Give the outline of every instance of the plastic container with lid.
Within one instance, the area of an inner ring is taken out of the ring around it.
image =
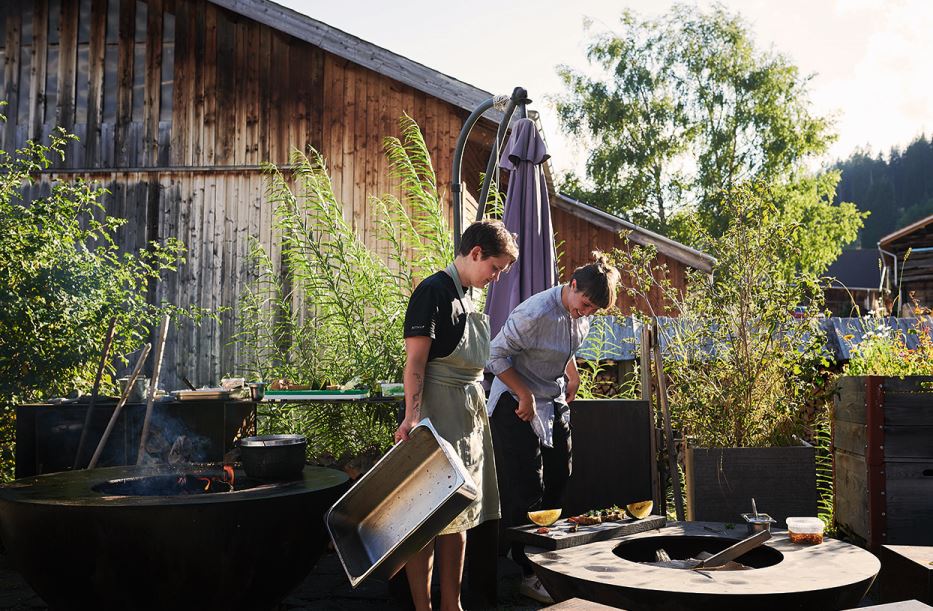
[[[788,530],[789,539],[792,543],[807,544],[812,544],[823,543],[824,524],[822,520],[816,517],[788,517],[786,521]]]

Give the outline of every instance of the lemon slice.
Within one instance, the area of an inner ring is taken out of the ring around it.
[[[634,519],[642,519],[650,515],[653,508],[653,501],[649,500],[629,504],[626,506],[626,510]]]
[[[540,526],[549,526],[555,523],[559,518],[561,513],[561,509],[550,509],[548,510],[544,510],[529,512],[527,515],[532,522]]]

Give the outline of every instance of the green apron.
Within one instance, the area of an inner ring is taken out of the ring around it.
[[[461,301],[469,309],[464,331],[459,343],[450,355],[428,361],[426,365],[421,412],[421,417],[428,417],[440,435],[450,443],[459,455],[480,493],[476,500],[438,534],[442,535],[462,532],[485,521],[500,518],[499,498],[492,441],[485,405],[485,397],[481,384],[483,369],[488,358],[490,341],[488,318],[484,313],[473,311],[472,300],[465,300],[461,282],[455,265],[451,264],[445,271],[452,278]]]

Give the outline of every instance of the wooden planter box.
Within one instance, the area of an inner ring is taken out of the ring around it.
[[[897,378],[876,376],[848,376],[840,379],[832,422],[833,432],[835,519],[838,528],[875,551],[883,544],[933,545],[933,376]]]
[[[770,514],[778,523],[774,526],[783,528],[787,516],[817,516],[817,500],[815,448],[804,446],[788,447],[748,448],[686,448],[686,474],[687,520],[711,521],[744,524],[740,513],[751,512],[751,498],[755,498],[758,511]]]

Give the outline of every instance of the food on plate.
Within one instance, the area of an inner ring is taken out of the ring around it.
[[[622,521],[625,518],[623,510],[615,505],[610,508],[597,510],[591,510],[583,514],[569,518],[568,521],[579,525],[594,525],[606,522]]]
[[[546,510],[542,510],[530,512],[527,514],[530,520],[535,524],[539,526],[550,526],[556,522],[559,518],[561,513],[561,509],[550,509]]]
[[[545,534],[549,533],[550,529],[546,527],[540,527],[535,530],[536,535],[537,534]]]
[[[653,508],[653,501],[649,500],[633,503],[626,505],[626,510],[629,515],[636,519],[642,519],[647,517],[650,515]]]
[[[611,508],[601,510],[600,515],[602,522],[606,522],[619,521],[625,518],[624,511],[614,504]]]
[[[584,515],[577,516],[576,519],[577,524],[582,525],[594,525],[599,524],[603,521],[599,515],[594,515],[582,514]]]

